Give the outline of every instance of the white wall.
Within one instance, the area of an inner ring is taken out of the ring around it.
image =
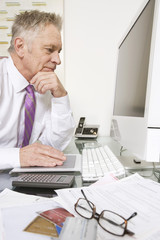
[[[78,123],[80,117],[85,115],[87,124],[100,124],[100,128],[99,133],[101,136],[105,135],[109,135],[110,129],[110,123],[112,115],[116,71],[117,49],[119,43],[129,27],[139,9],[145,4],[146,0],[64,0],[64,21],[65,67],[65,85],[68,92],[69,92],[71,104],[75,120]]]

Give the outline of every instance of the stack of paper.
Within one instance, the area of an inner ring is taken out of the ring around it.
[[[142,178],[137,174],[131,176],[115,182],[108,184],[100,186],[87,187],[83,189],[88,199],[95,204],[98,214],[104,210],[110,210],[115,212],[119,214],[125,218],[127,218],[134,212],[138,212],[137,216],[132,219],[128,221],[128,229],[134,232],[136,234],[131,237],[126,235],[122,238],[125,240],[133,239],[138,240],[160,240],[160,184],[151,180]],[[56,191],[58,195],[61,199],[61,204],[69,211],[74,214],[76,214],[74,210],[74,205],[79,197],[84,198],[79,188],[73,188],[71,189],[65,189]],[[97,239],[115,240],[120,238],[107,233],[99,226]]]
[[[125,240],[129,240],[133,239],[138,240],[160,240],[160,184],[151,180],[142,178],[137,173],[131,176],[118,181],[110,176],[102,179],[89,187],[84,187],[83,189],[88,199],[95,204],[97,213],[100,213],[104,210],[110,210],[115,212],[127,219],[133,212],[137,212],[138,215],[128,221],[128,229],[136,233],[132,237],[127,235],[122,238]],[[7,189],[0,193],[0,240],[18,240],[16,239],[27,240],[31,239],[33,240],[58,239],[53,237],[37,234],[33,234],[32,231],[24,231],[37,216],[37,214],[49,217],[51,221],[53,216],[49,216],[51,212],[46,212],[46,210],[64,207],[69,212],[78,217],[78,215],[73,208],[75,204],[80,197],[83,198],[80,187],[67,189],[57,190],[58,197],[55,202],[55,198],[46,198],[17,193]],[[106,232],[98,225],[97,240],[113,240],[122,239]],[[63,230],[63,240],[65,235]],[[74,231],[73,236],[76,234]],[[72,229],[76,231],[76,228]],[[82,229],[78,229],[79,232]]]
[[[28,239],[34,240],[57,239],[58,235],[60,232],[60,226],[58,229],[58,224],[52,222],[53,218],[49,221],[45,219],[46,216],[50,217],[54,215],[58,216],[58,221],[60,218],[59,213],[53,214],[53,209],[57,209],[62,210],[61,206],[50,198],[39,197],[15,192],[8,189],[5,189],[0,195],[0,240],[19,240],[17,239],[26,240],[30,240]],[[61,218],[62,222],[66,219]],[[46,210],[51,210],[47,212]],[[62,217],[62,211],[61,214]]]
[[[12,191],[6,188],[0,195],[0,240],[18,240],[16,239],[25,240],[55,240],[59,239],[63,240],[66,239],[65,235],[67,231],[67,239],[75,239],[75,235],[77,240],[95,240],[97,231],[97,221],[90,221],[77,218],[66,210],[59,204],[52,199],[23,194]],[[60,231],[65,227],[64,232]],[[78,233],[79,239],[77,236]],[[64,227],[65,221],[66,223]]]

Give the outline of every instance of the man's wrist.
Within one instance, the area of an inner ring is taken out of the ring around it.
[[[52,93],[53,97],[58,98],[63,97],[67,95],[67,91],[65,90],[64,92],[56,93],[56,92],[51,90],[51,95]]]

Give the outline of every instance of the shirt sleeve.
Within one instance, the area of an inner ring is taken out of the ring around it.
[[[0,148],[0,158],[4,161],[0,161],[0,169],[7,169],[17,167],[21,166],[20,165],[19,152],[19,148]]]
[[[73,135],[74,127],[75,129],[75,124],[70,106],[69,98],[67,94],[66,96],[59,98],[57,98],[53,97],[51,101],[51,109],[47,111],[46,115],[45,113],[44,124],[45,128],[39,140],[44,144],[50,145],[59,150],[63,151],[69,143]]]

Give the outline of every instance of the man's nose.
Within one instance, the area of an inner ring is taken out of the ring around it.
[[[58,52],[56,51],[57,52],[53,52],[51,56],[51,62],[53,62],[57,64],[57,65],[61,64],[61,60]]]

